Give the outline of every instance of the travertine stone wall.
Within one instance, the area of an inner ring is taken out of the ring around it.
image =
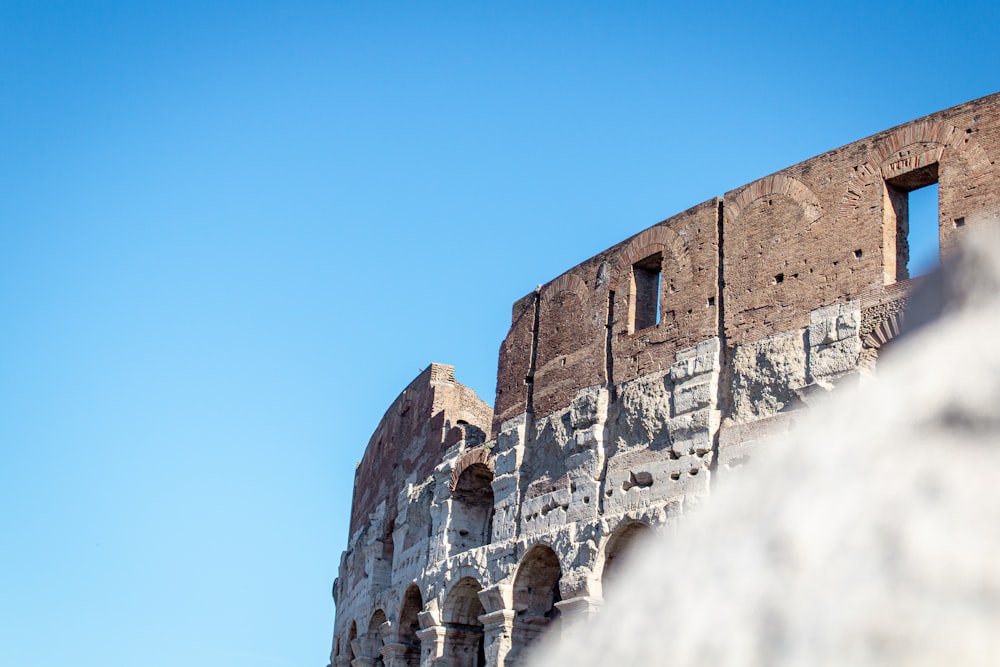
[[[751,457],[769,436],[787,430],[798,411],[839,386],[869,381],[880,351],[897,334],[912,282],[907,274],[907,191],[936,182],[939,187],[939,239],[944,254],[965,230],[1000,223],[1000,189],[993,170],[1000,151],[1000,94],[928,116],[800,163],[673,216],[582,263],[513,304],[511,328],[500,347],[495,412],[456,381],[451,367],[434,364],[412,382],[387,411],[358,466],[350,538],[334,588],[337,609],[331,665],[444,666],[519,665],[536,637],[585,621],[601,607],[608,574],[626,565],[632,543],[648,531],[664,532]]]

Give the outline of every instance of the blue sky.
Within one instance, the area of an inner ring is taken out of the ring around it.
[[[513,301],[575,264],[665,217],[803,159],[916,117],[1000,90],[997,3],[666,3],[34,2],[0,1],[0,343],[0,664],[21,667],[325,666],[335,612],[329,592],[346,539],[354,465],[387,405],[430,361],[455,364],[458,378],[492,403],[497,354]]]

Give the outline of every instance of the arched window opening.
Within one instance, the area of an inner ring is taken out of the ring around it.
[[[394,519],[388,521],[380,539],[381,549],[374,566],[374,583],[378,586],[389,586],[391,583],[395,548],[393,535],[395,528]]]
[[[622,565],[628,563],[637,546],[651,537],[653,532],[649,526],[640,522],[634,522],[621,527],[609,540],[605,549],[605,557],[602,575],[602,587],[606,598],[609,584],[614,588],[614,583],[625,569]]]
[[[353,661],[356,657],[354,649],[354,641],[357,640],[358,635],[357,630],[357,625],[355,621],[352,621],[349,632],[346,651],[349,657],[349,661]]]
[[[381,655],[381,650],[384,644],[381,628],[387,619],[385,613],[380,609],[375,611],[371,618],[368,628],[367,636],[366,647],[370,655],[364,656],[374,660],[373,667],[385,667]]]
[[[492,487],[493,473],[485,463],[475,463],[467,467],[458,478],[452,493],[451,516],[449,522],[450,556],[470,549],[488,544],[491,540],[494,508],[494,496]]]
[[[419,588],[415,585],[411,585],[406,589],[400,614],[399,625],[399,635],[401,643],[407,648],[404,659],[407,667],[420,667],[420,640],[417,634],[419,627],[418,615],[423,607],[423,601]]]
[[[430,508],[433,501],[433,485],[425,484],[421,487],[416,487],[414,492],[416,497],[412,498],[407,508],[407,513],[401,553],[411,548],[420,542],[431,536],[432,524],[430,513]]]
[[[506,665],[523,665],[525,651],[542,635],[557,628],[559,611],[555,604],[560,601],[559,583],[561,576],[561,569],[558,557],[552,549],[543,545],[538,545],[529,550],[522,560],[515,576],[513,588],[513,597],[515,616],[512,632],[512,648],[505,661]]]
[[[455,584],[446,599],[442,619],[445,626],[445,654],[448,664],[454,667],[485,667],[486,662],[485,657],[484,632],[482,623],[478,618],[486,612],[477,594],[483,587],[472,577],[465,577]]]

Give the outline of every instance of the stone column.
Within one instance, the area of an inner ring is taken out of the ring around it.
[[[380,659],[381,640],[376,637],[371,637],[367,635],[366,635],[352,641],[352,647],[357,657],[350,663],[352,667],[375,667]]]
[[[478,617],[484,628],[484,643],[487,667],[504,667],[506,657],[511,648],[512,628],[516,612],[509,609],[500,609],[500,610],[484,614]]]
[[[384,667],[411,667],[414,663],[410,661],[411,657],[415,653],[414,648],[406,644],[398,643],[388,643],[383,646],[381,651]]]
[[[559,632],[559,621],[551,619],[543,615],[522,613],[515,616],[512,625],[512,646],[505,660],[505,667],[521,667],[526,664],[525,656],[530,654],[532,648],[540,637]]]
[[[471,667],[477,664],[477,655],[480,642],[483,638],[483,633],[477,630],[475,626],[469,626],[458,624],[446,624],[445,655],[443,664],[452,667]]]
[[[434,625],[420,630],[416,633],[421,642],[421,654],[420,667],[433,667],[436,665],[443,665],[446,632],[444,627],[440,625]]]
[[[560,610],[560,620],[563,631],[569,631],[579,627],[584,627],[589,624],[600,609],[603,603],[603,597],[585,595],[560,601],[555,603],[556,608]]]

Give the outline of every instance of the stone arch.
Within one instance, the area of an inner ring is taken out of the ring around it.
[[[902,171],[920,167],[940,159],[944,146],[944,141],[947,134],[947,126],[941,122],[927,119],[897,129],[876,143],[869,152],[866,162],[873,165],[878,164],[884,178],[891,178]],[[912,161],[897,163],[893,161],[899,154],[918,146],[923,150],[913,154]]]
[[[981,145],[957,127],[944,124],[939,121],[924,120],[896,130],[877,142],[868,152],[863,163],[855,168],[857,176],[849,182],[847,190],[841,200],[840,215],[853,217],[863,205],[864,189],[879,179],[889,179],[911,170],[920,168],[948,158],[953,155],[972,168],[973,187],[992,180],[995,165]]]
[[[773,174],[748,185],[740,191],[731,204],[726,207],[724,212],[727,222],[732,222],[757,200],[774,196],[786,196],[801,205],[807,221],[812,222],[822,216],[823,210],[819,199],[811,189],[800,181],[792,177],[782,174]]]
[[[693,280],[693,266],[684,240],[666,225],[659,225],[645,230],[630,240],[619,252],[610,280],[609,287],[611,291],[617,291],[620,281],[629,275],[632,265],[656,253],[663,253],[665,262],[671,259],[677,274],[690,274]]]
[[[357,624],[356,620],[352,620],[348,634],[346,645],[346,651],[348,655],[348,662],[353,661],[356,657],[356,651],[355,647],[358,637]]]
[[[903,313],[902,311],[892,311],[887,313],[876,322],[868,333],[862,338],[862,343],[865,348],[878,351],[885,347],[901,333]]]
[[[572,273],[565,273],[543,287],[541,291],[541,297],[543,304],[546,299],[565,292],[572,294],[578,298],[581,303],[586,303],[589,295],[589,291],[585,282],[578,276]]]
[[[484,447],[467,454],[455,469],[451,486],[451,501],[448,522],[449,555],[455,555],[467,550],[485,545],[491,541],[494,510],[494,495],[492,485],[494,474],[493,466]]]
[[[370,619],[365,639],[365,648],[368,655],[364,656],[373,660],[373,667],[383,667],[383,662],[381,654],[381,650],[385,639],[382,635],[382,626],[387,622],[387,616],[383,610],[380,608],[374,611]]]
[[[550,403],[550,392],[575,374],[564,367],[572,367],[580,361],[580,353],[602,340],[599,324],[601,319],[591,306],[590,289],[582,278],[574,273],[565,273],[541,288],[539,293],[537,337],[535,351],[535,367],[533,403],[536,413],[546,414],[557,405]]]
[[[904,206],[906,193],[935,182],[940,184],[938,217],[940,250],[943,256],[954,247],[959,226],[974,225],[989,218],[990,202],[987,185],[995,180],[995,163],[975,138],[975,131],[971,126],[965,129],[937,120],[926,119],[897,129],[875,142],[860,165],[850,175],[838,212],[839,223],[863,227],[866,218],[876,211],[873,221],[880,225],[885,281],[890,283],[907,277],[903,261],[908,255],[906,230],[898,227],[896,208]],[[952,219],[956,228],[943,223]]]
[[[641,521],[628,521],[618,526],[616,530],[608,536],[602,551],[601,579],[602,589],[606,595],[608,582],[613,582],[619,578],[623,571],[622,567],[634,554],[636,547],[641,543],[653,536],[653,530],[649,525]]]
[[[479,447],[464,454],[455,465],[451,477],[451,490],[454,492],[459,479],[466,469],[472,465],[481,464],[487,467],[491,472],[495,472],[495,465],[493,459],[490,454],[490,450],[485,447]]]
[[[559,613],[556,603],[561,601],[560,584],[562,569],[559,558],[552,548],[544,544],[536,544],[527,551],[518,565],[513,581],[512,599],[515,615],[512,631],[512,647],[505,664],[510,665],[519,665],[524,663],[524,652],[541,636],[549,631],[557,628]]]
[[[391,582],[393,564],[395,556],[395,516],[384,518],[381,528],[381,535],[377,539],[378,549],[376,557],[373,563],[372,580],[377,586],[384,587],[389,586]]]
[[[453,422],[449,421],[445,423],[446,435],[445,447],[449,447],[460,440],[465,440],[467,447],[481,445],[486,439],[486,433],[480,425],[481,417],[467,410],[457,410],[452,413]]]
[[[442,621],[445,628],[445,657],[448,664],[454,667],[486,667],[483,624],[478,618],[486,613],[478,594],[484,588],[477,578],[466,576],[459,579],[446,594],[442,614]]]
[[[420,661],[420,640],[417,633],[420,627],[417,615],[422,611],[424,605],[422,596],[418,585],[413,583],[406,588],[401,603],[397,626],[398,630],[398,640],[405,648],[404,659],[406,667],[419,667]]]

